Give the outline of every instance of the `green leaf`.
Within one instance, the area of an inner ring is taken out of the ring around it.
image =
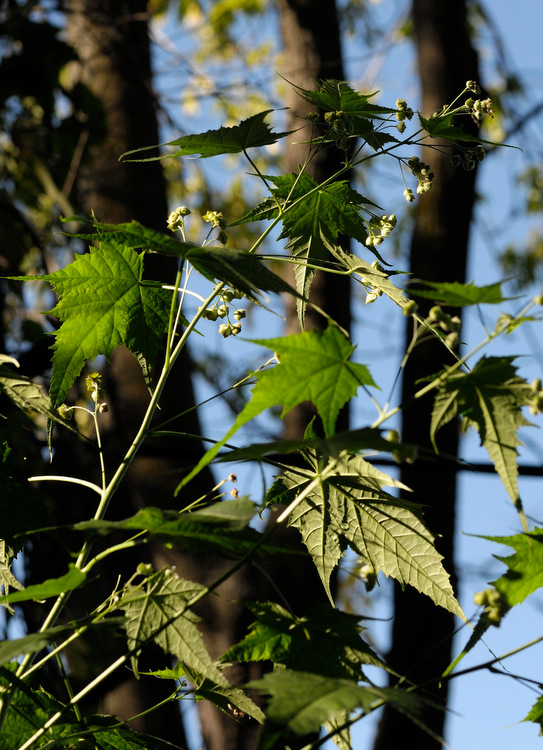
[[[280,363],[271,369],[259,372],[252,396],[226,435],[207,452],[197,465],[178,486],[177,492],[204,467],[213,460],[221,448],[239,428],[267,409],[279,404],[283,406],[282,417],[298,404],[308,400],[313,402],[322,420],[326,437],[332,436],[337,417],[342,407],[356,392],[360,386],[376,386],[366,366],[350,362],[350,358],[355,348],[337,328],[331,325],[323,332],[311,331],[277,339],[259,340],[253,341],[275,351]]]
[[[271,543],[262,544],[263,534],[247,526],[255,511],[255,505],[244,497],[235,500],[218,503],[189,513],[170,510],[164,510],[150,506],[141,509],[133,516],[120,521],[98,520],[85,521],[74,525],[76,530],[108,534],[113,530],[142,531],[146,532],[153,538],[165,543],[175,543],[185,549],[191,549],[198,553],[209,551],[229,557],[238,558],[252,550],[259,554],[273,554],[290,552],[287,548]]]
[[[65,705],[41,688],[34,689],[21,682],[21,688],[13,697],[2,728],[2,750],[17,750],[37,732],[56,712],[62,712],[62,716],[47,731],[36,746],[52,748],[58,750],[62,748],[85,747],[101,748],[99,750],[181,750],[177,746],[154,737],[137,732],[119,724],[118,718],[111,716],[91,716],[79,721],[73,709]]]
[[[265,715],[250,698],[241,690],[229,684],[216,684],[206,678],[202,679],[200,675],[186,668],[186,675],[194,685],[194,698],[198,701],[203,700],[207,700],[230,716],[232,716],[232,706],[254,718],[261,723],[263,723]]]
[[[68,625],[51,627],[40,633],[33,633],[17,639],[0,642],[0,663],[5,663],[14,659],[23,654],[29,654],[36,653],[51,643],[61,639],[72,634],[74,630],[74,623]]]
[[[347,82],[329,79],[322,82],[319,91],[306,90],[291,84],[302,98],[324,111],[342,111],[352,115],[359,115],[372,116],[393,114],[397,110],[370,103],[368,102],[380,92],[377,91],[367,95],[361,94],[352,88]]]
[[[505,557],[493,555],[507,566],[507,572],[491,584],[502,594],[510,608],[526,599],[529,595],[543,586],[543,529],[538,528],[528,533],[523,533],[508,537],[483,536],[482,538],[511,547],[515,550],[515,554]]]
[[[288,239],[287,247],[296,261],[295,270],[296,289],[301,297],[298,304],[298,315],[303,329],[306,302],[315,272],[314,266],[330,264],[330,247],[335,245],[340,234],[346,235],[364,244],[367,237],[365,226],[359,212],[374,204],[350,188],[346,180],[320,186],[305,171],[300,173],[266,178],[277,187],[270,190],[275,199],[267,199],[237,223],[241,223],[251,220],[273,219],[281,212],[283,227],[279,240]],[[374,247],[368,249],[380,258]]]
[[[39,584],[27,586],[24,590],[14,592],[0,597],[0,604],[27,601],[41,601],[56,596],[64,592],[75,590],[85,583],[88,575],[70,564],[69,572],[59,578],[49,579]]]
[[[517,370],[513,363],[515,357],[482,357],[470,373],[454,372],[439,389],[434,403],[431,425],[431,436],[435,445],[435,435],[440,428],[459,415],[464,418],[466,428],[472,425],[479,432],[481,443],[486,449],[508,493],[516,505],[520,505],[517,478],[517,446],[521,445],[516,432],[522,426],[530,425],[521,412],[521,407],[530,403],[533,394],[527,382],[516,374]]]
[[[249,299],[258,302],[258,295],[263,292],[284,293],[295,293],[291,286],[267,267],[261,256],[234,248],[210,245],[203,246],[190,242],[181,241],[171,236],[146,227],[135,221],[118,224],[103,224],[96,221],[91,221],[100,236],[107,236],[119,246],[145,250],[169,256],[188,260],[198,272],[211,281],[223,281],[240,291]],[[96,234],[70,234],[69,236],[91,241],[96,239]]]
[[[127,152],[121,156],[121,161],[154,161],[160,159],[193,155],[199,155],[201,159],[224,154],[230,154],[239,153],[251,148],[275,144],[279,139],[288,136],[290,132],[274,133],[265,121],[267,116],[273,110],[266,110],[241,121],[238,125],[211,130],[202,133],[185,136],[159,146],[167,146],[178,147],[175,152],[141,159],[127,159],[126,156],[157,148],[157,146],[148,146]]]
[[[361,429],[338,433],[328,439],[318,438],[279,440],[272,441],[265,443],[258,443],[242,448],[233,448],[219,457],[218,462],[234,462],[256,460],[260,460],[271,454],[284,454],[311,448],[317,449],[321,455],[337,456],[343,449],[355,453],[365,449],[372,449],[378,451],[392,452],[397,448],[397,444],[393,444],[384,438],[382,429],[362,428]]]
[[[401,483],[378,470],[361,457],[345,454],[322,469],[313,458],[313,471],[300,469],[286,472],[278,478],[268,494],[267,502],[290,502],[298,495],[318,476],[320,480],[290,514],[288,523],[299,530],[303,541],[313,559],[330,599],[329,577],[348,546],[378,572],[394,578],[403,586],[410,585],[429,597],[438,605],[465,619],[462,611],[454,596],[448,575],[442,565],[442,557],[435,549],[434,538],[419,518],[420,508],[390,495],[382,489],[387,486],[406,489]]]
[[[99,248],[91,248],[89,253],[76,257],[73,263],[55,273],[42,276],[16,277],[20,280],[43,279],[49,281],[59,297],[59,302],[50,313],[63,321],[55,340],[50,393],[53,409],[64,402],[71,386],[80,373],[87,359],[103,355],[108,358],[116,347],[123,344],[138,357],[149,381],[151,368],[168,325],[171,295],[163,289],[160,282],[143,280],[143,253],[138,255],[132,248],[125,246],[117,237],[101,234]]]
[[[496,283],[480,287],[476,286],[471,282],[467,284],[462,284],[458,282],[434,282],[422,281],[417,283],[422,283],[433,291],[416,288],[409,292],[414,296],[428,298],[434,300],[437,304],[455,307],[459,307],[482,304],[498,304],[508,300],[503,296],[501,290],[501,282]]]
[[[322,725],[357,709],[367,712],[388,701],[396,708],[416,721],[422,701],[415,693],[394,689],[358,685],[355,681],[335,678],[309,673],[281,669],[265,675],[262,679],[249,684],[266,695],[271,696],[267,708],[267,720],[257,750],[278,750],[285,747],[284,738],[280,733],[285,731],[292,735],[305,735],[319,732]]]
[[[540,730],[539,735],[542,736],[543,734],[543,697],[539,697],[523,721],[529,721],[540,725]]]
[[[0,364],[0,390],[18,406],[23,412],[35,412],[43,415],[77,434],[77,429],[69,422],[61,417],[56,409],[53,409],[50,399],[40,386],[25,376],[19,375],[10,367]],[[11,360],[18,366],[17,360]]]
[[[268,602],[246,604],[257,619],[249,628],[249,632],[242,641],[229,649],[221,659],[226,662],[271,661],[275,664],[282,664],[291,669],[356,680],[362,677],[361,664],[383,665],[379,659],[361,637],[362,628],[358,625],[360,617],[342,612],[329,605],[320,603],[313,605],[304,617],[297,617],[277,604]]]
[[[165,653],[173,655],[189,670],[196,676],[195,681],[209,680],[212,685],[228,689],[232,704],[238,705],[238,699],[246,707],[241,709],[260,721],[264,716],[255,704],[251,711],[247,711],[248,699],[242,691],[231,686],[210,656],[205,646],[200,632],[196,624],[197,618],[189,609],[191,601],[205,590],[205,586],[179,578],[170,570],[166,568],[148,578],[143,586],[131,587],[119,603],[119,608],[125,611],[126,617],[125,627],[129,649],[138,649],[146,643],[152,641],[162,648]],[[133,669],[138,674],[137,655],[132,658]]]
[[[418,114],[419,120],[422,127],[428,134],[432,138],[438,138],[446,140],[452,143],[463,142],[467,142],[475,144],[481,144],[496,145],[492,142],[480,138],[471,133],[466,132],[460,127],[453,125],[455,113],[450,113],[446,114],[438,113],[428,118],[424,118],[419,112]],[[507,144],[500,144],[500,146],[507,146]]]

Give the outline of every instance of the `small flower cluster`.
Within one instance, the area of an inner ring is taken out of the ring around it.
[[[486,156],[486,149],[481,145],[479,144],[472,148],[465,148],[461,153],[452,155],[450,160],[452,167],[462,166],[466,171],[470,171],[474,169],[477,162],[480,162],[484,160]]]
[[[208,210],[202,217],[204,221],[211,224],[211,229],[219,228],[219,232],[217,238],[222,245],[226,245],[228,238],[227,232],[225,231],[227,226],[227,221],[221,212]]]
[[[492,118],[494,113],[492,109],[492,102],[490,98],[483,100],[475,100],[472,98],[466,99],[465,105],[468,109],[474,121],[479,125],[483,122],[484,117],[488,116]]]
[[[169,231],[184,230],[184,217],[191,214],[191,210],[185,206],[181,206],[171,212],[168,218],[167,224]]]
[[[443,311],[440,306],[435,306],[430,309],[427,321],[432,325],[437,325],[447,334],[444,341],[447,346],[452,349],[459,343],[459,332],[461,328],[461,319],[457,316],[451,316]]]
[[[348,147],[348,138],[354,133],[354,126],[351,118],[348,113],[341,111],[330,111],[325,113],[324,118],[326,122],[330,125],[332,130],[337,137],[337,145],[341,150],[346,151]]]
[[[88,374],[85,380],[86,387],[90,394],[91,398],[97,406],[97,411],[100,413],[105,413],[108,411],[108,407],[106,403],[101,400],[105,398],[105,392],[102,386],[102,378],[101,374],[97,372]]]
[[[393,214],[389,215],[383,215],[380,217],[372,217],[368,224],[369,234],[365,241],[365,245],[368,247],[375,247],[381,244],[384,238],[385,238],[390,234],[397,224],[397,217]]]
[[[474,595],[474,603],[478,606],[484,606],[484,616],[489,623],[497,627],[499,626],[503,617],[510,608],[500,592],[494,588],[489,588],[479,592]]]
[[[228,289],[224,289],[213,307],[205,310],[202,314],[202,317],[213,322],[219,318],[223,319],[226,318],[228,322],[219,324],[219,333],[225,338],[231,335],[237,336],[241,331],[242,327],[241,321],[246,317],[246,310],[242,308],[239,309],[232,305],[232,301],[243,297],[242,293],[236,290]],[[235,322],[233,323],[229,320],[230,308],[234,307],[233,317]]]
[[[396,104],[397,109],[396,114],[396,119],[398,120],[397,129],[400,133],[404,132],[406,128],[405,120],[411,120],[414,113],[412,108],[408,107],[406,102],[402,99],[397,99]]]
[[[412,156],[407,161],[407,165],[419,183],[416,192],[419,194],[424,194],[430,191],[433,187],[434,175],[431,171],[431,167],[416,156]]]
[[[369,284],[366,288],[366,293],[367,291],[365,302],[366,304],[370,304],[375,301],[379,297],[381,297],[383,293],[381,289],[373,287]],[[380,272],[384,272],[383,268],[377,259],[372,262],[371,266]]]

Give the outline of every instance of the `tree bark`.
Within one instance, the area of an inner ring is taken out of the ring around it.
[[[429,734],[406,718],[385,706],[373,750],[382,750],[405,745],[422,750],[436,750],[442,746],[448,683],[439,683],[439,676],[451,660],[452,636],[456,625],[454,616],[433,604],[431,600],[409,587],[405,590],[395,584],[392,644],[389,656],[390,665],[414,684],[426,686],[423,694],[442,708],[424,710],[422,720],[434,735]],[[410,270],[414,279],[465,282],[469,232],[475,199],[475,171],[468,172],[451,166],[448,150],[442,151],[425,148],[422,155],[423,160],[431,165],[435,180],[433,190],[419,199],[416,212],[416,221],[410,248]],[[412,13],[422,94],[422,112],[427,117],[452,100],[463,90],[466,80],[478,80],[478,61],[470,39],[465,2],[436,3],[431,0],[413,0]],[[413,464],[402,463],[401,480],[413,490],[412,498],[426,508],[425,521],[430,530],[438,536],[437,545],[455,587],[454,554],[456,475],[454,463],[434,457],[426,460],[420,458]],[[402,415],[402,440],[419,446],[419,456],[432,456],[433,450],[429,438],[432,396],[410,404],[419,379],[438,372],[447,362],[445,349],[433,339],[414,348],[403,374],[402,403],[406,405]],[[458,455],[458,423],[452,422],[438,434],[438,446],[443,455],[453,457]],[[420,306],[420,314],[426,317],[430,305],[423,300]],[[406,345],[411,341],[412,327],[408,324],[406,330]]]

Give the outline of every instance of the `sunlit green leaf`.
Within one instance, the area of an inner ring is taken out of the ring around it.
[[[284,415],[298,404],[308,400],[313,402],[322,420],[325,435],[329,437],[333,434],[337,416],[344,405],[360,386],[376,386],[366,366],[351,362],[350,358],[355,348],[335,326],[331,325],[323,332],[311,331],[276,339],[258,340],[254,342],[274,350],[280,363],[270,369],[257,373],[257,382],[252,392],[252,397],[222,440],[217,442],[204,456],[199,463],[178,486],[178,490],[215,458],[221,448],[239,428],[270,407],[282,404]]]
[[[300,531],[303,541],[312,557],[327,592],[331,599],[329,583],[331,574],[348,547],[374,568],[395,579],[403,585],[411,585],[439,605],[464,619],[462,611],[454,595],[449,577],[442,564],[442,557],[434,547],[434,538],[421,521],[419,507],[386,493],[384,486],[403,488],[400,483],[377,469],[361,457],[346,454],[323,468],[314,460],[312,470],[301,469],[284,472],[276,481],[266,497],[268,502],[290,503],[318,477],[319,481],[290,514],[288,523]]]
[[[495,555],[495,557],[507,566],[507,572],[492,583],[506,600],[507,604],[511,607],[522,602],[532,593],[543,586],[543,529],[535,529],[528,533],[522,533],[507,537],[483,536],[487,540],[511,547],[517,552],[507,557]]]
[[[99,248],[91,248],[89,253],[76,257],[73,263],[53,273],[39,277],[17,277],[21,280],[40,279],[48,280],[59,297],[58,304],[49,313],[58,317],[62,323],[55,337],[50,393],[51,401],[54,409],[64,402],[74,381],[79,375],[87,359],[103,355],[108,358],[116,347],[123,344],[142,361],[144,372],[148,377],[168,324],[171,298],[160,282],[143,280],[143,254],[139,254],[112,235],[102,234]]]
[[[330,262],[330,247],[336,245],[339,235],[349,236],[364,245],[367,235],[366,226],[359,212],[375,205],[352,189],[346,180],[320,186],[304,171],[300,173],[266,178],[276,186],[271,191],[274,199],[267,199],[238,222],[277,218],[281,206],[283,230],[278,240],[287,239],[287,246],[296,262],[295,269],[296,289],[303,299],[299,300],[298,310],[302,328],[305,312],[305,299],[308,295],[315,272],[315,267]],[[375,248],[368,249],[380,258]]]

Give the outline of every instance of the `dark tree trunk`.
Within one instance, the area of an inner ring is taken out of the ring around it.
[[[436,178],[433,190],[419,199],[416,214],[416,222],[410,249],[410,270],[414,278],[437,281],[465,281],[469,231],[475,198],[475,173],[452,167],[447,153],[425,149],[422,158],[431,165]],[[422,94],[422,113],[428,116],[456,97],[463,89],[467,80],[478,78],[477,56],[471,45],[466,16],[466,2],[437,3],[432,0],[413,0],[412,13]],[[452,634],[457,624],[455,617],[409,587],[404,591],[395,584],[392,642],[389,660],[392,667],[414,684],[427,686],[423,694],[444,708],[447,701],[447,683],[439,684],[439,676],[451,660]],[[420,459],[413,464],[402,464],[401,480],[414,491],[412,497],[426,507],[425,520],[430,530],[438,536],[437,545],[455,587],[454,552],[456,477],[454,464],[437,458]],[[380,750],[402,746],[415,747],[419,750],[436,750],[442,746],[445,712],[439,709],[424,711],[423,720],[433,733],[434,738],[405,717],[385,707],[374,748]],[[447,361],[445,349],[433,340],[415,347],[404,372],[401,403],[408,404],[418,387],[416,381],[425,376],[438,372]],[[405,408],[402,421],[402,440],[421,446],[424,457],[433,456],[428,434],[433,398],[429,397]],[[458,424],[453,422],[439,432],[438,444],[442,454],[454,457],[458,452]],[[406,330],[406,343],[411,340],[412,330],[409,324]],[[429,305],[420,304],[421,315],[426,316]]]
[[[335,0],[277,0],[280,16],[280,23],[285,63],[282,73],[289,83],[308,90],[316,89],[324,79],[345,80],[341,41],[337,9]],[[299,141],[322,135],[315,126],[307,124],[304,119],[314,107],[300,97],[292,87],[286,84],[285,106],[289,107],[287,129],[298,131],[287,139],[283,164],[286,172],[296,172],[304,164],[308,147]],[[317,272],[311,290],[311,301],[330,314],[346,331],[350,330],[351,321],[350,300],[350,282],[347,277]],[[340,169],[344,154],[333,146],[319,150],[306,168],[307,173],[319,183],[330,177]],[[315,412],[309,405],[302,405],[287,414],[285,420],[286,438],[301,438],[308,423]],[[286,335],[299,332],[295,300],[289,297],[286,302],[287,310]],[[324,330],[327,321],[308,305],[305,324],[306,329]],[[337,427],[338,431],[348,429],[348,413],[345,409],[340,416]]]

